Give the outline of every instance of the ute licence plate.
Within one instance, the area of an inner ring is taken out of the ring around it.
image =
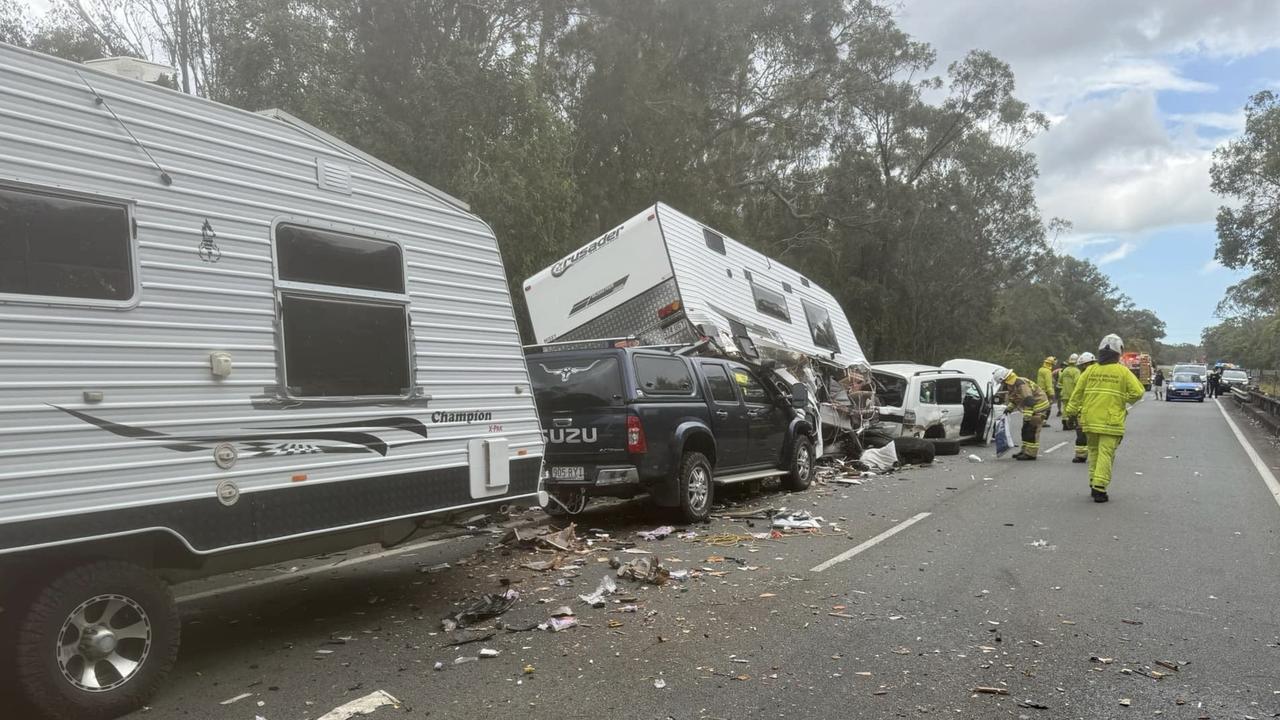
[[[551,478],[554,480],[575,480],[582,481],[585,477],[584,466],[557,466],[551,468]]]

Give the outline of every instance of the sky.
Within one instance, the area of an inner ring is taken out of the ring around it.
[[[1166,343],[1199,342],[1201,328],[1215,323],[1214,310],[1225,289],[1247,274],[1223,268],[1213,260],[1216,243],[1214,216],[1223,200],[1210,192],[1208,175],[1213,149],[1243,130],[1243,107],[1251,94],[1264,89],[1280,90],[1280,0],[898,0],[898,22],[911,35],[934,46],[938,56],[937,73],[972,49],[988,50],[1010,65],[1017,80],[1017,96],[1048,116],[1053,125],[1030,146],[1039,157],[1038,203],[1045,218],[1061,217],[1074,223],[1071,232],[1056,239],[1059,250],[1096,262],[1138,306],[1152,309],[1167,325]]]

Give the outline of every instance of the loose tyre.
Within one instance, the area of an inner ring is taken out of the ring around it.
[[[961,451],[961,444],[957,441],[938,441],[934,443],[935,455],[958,455]]]
[[[14,652],[18,686],[24,701],[45,717],[84,720],[109,720],[141,707],[156,691],[177,658],[181,622],[168,586],[151,572],[132,564],[118,561],[98,561],[71,567],[37,593],[19,622]]]
[[[795,440],[789,472],[784,478],[784,487],[790,491],[800,491],[809,487],[813,479],[815,460],[815,453],[812,440],[807,436],[798,434]]]
[[[712,466],[703,453],[689,451],[682,456],[677,476],[680,500],[679,510],[684,522],[701,522],[709,516],[714,487]]]

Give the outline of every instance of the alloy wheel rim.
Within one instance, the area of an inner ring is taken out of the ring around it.
[[[58,664],[64,679],[79,690],[96,693],[113,690],[125,684],[139,672],[148,657],[153,637],[151,620],[142,606],[127,596],[116,594],[100,594],[82,603],[69,613],[63,622],[57,637],[55,651]]]
[[[688,491],[689,503],[692,509],[696,511],[701,511],[707,502],[709,492],[710,480],[707,470],[703,467],[697,467],[691,473],[688,484]]]
[[[797,461],[797,475],[802,482],[808,480],[811,467],[809,451],[801,447]]]

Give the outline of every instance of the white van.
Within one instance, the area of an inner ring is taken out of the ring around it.
[[[879,401],[876,429],[892,437],[913,437],[932,440],[938,454],[958,454],[961,442],[986,443],[992,419],[992,402],[989,376],[981,379],[959,370],[904,362],[872,363],[872,372]]]

